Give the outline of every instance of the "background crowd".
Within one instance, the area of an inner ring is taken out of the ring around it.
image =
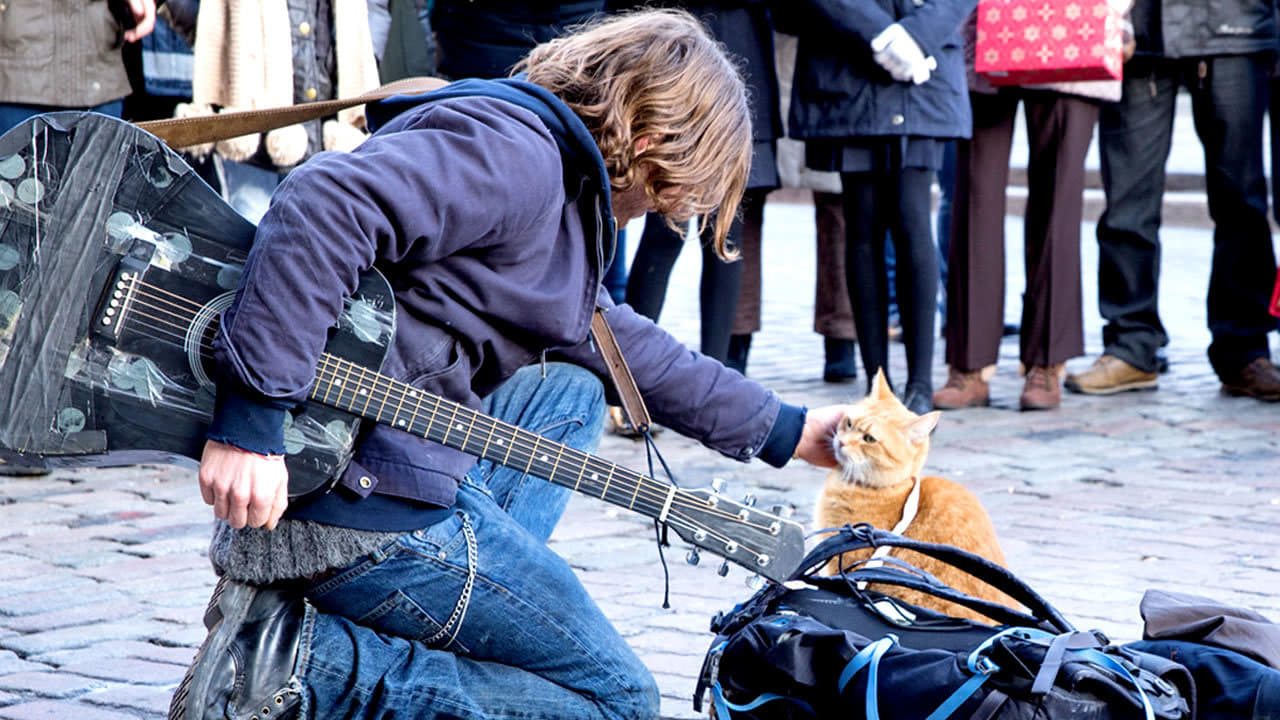
[[[614,297],[659,322],[673,264],[687,243],[702,252],[700,350],[745,373],[768,271],[760,263],[764,206],[770,191],[786,186],[813,190],[817,252],[813,328],[823,339],[825,381],[842,382],[888,369],[889,342],[904,342],[907,376],[893,384],[916,412],[987,405],[1001,336],[1018,333],[1023,410],[1056,408],[1063,389],[1095,395],[1156,388],[1167,338],[1158,307],[1161,207],[1177,94],[1190,95],[1196,134],[1203,146],[1208,207],[1214,226],[1208,296],[1209,360],[1226,393],[1280,402],[1280,371],[1272,364],[1267,334],[1278,326],[1267,308],[1276,276],[1263,149],[1264,116],[1278,102],[1276,1],[1114,0],[1113,10],[1132,24],[1122,80],[996,87],[974,71],[975,0],[879,0],[855,5],[826,0],[671,3],[699,16],[739,62],[753,98],[755,150],[746,197],[728,239],[738,259],[719,260],[706,238],[648,217],[628,265],[624,237],[606,284]],[[134,120],[252,109],[352,96],[403,76],[434,75],[450,78],[505,76],[530,47],[598,14],[627,11],[636,2],[476,0],[161,0],[57,1],[0,5],[0,131],[47,110],[86,108]],[[362,109],[356,108],[323,120],[189,150],[191,161],[237,210],[256,221],[283,175],[319,150],[349,150],[364,138]],[[1087,370],[1067,375],[1064,362],[1085,352],[1080,248],[1086,155],[1096,128],[1106,206],[1097,224],[1099,309],[1104,318],[1103,352]],[[1024,251],[1026,273],[1020,324],[1005,325],[1005,205],[1015,121],[1021,108],[1028,140]],[[931,370],[937,337],[943,337],[949,374],[942,388],[932,388]]]

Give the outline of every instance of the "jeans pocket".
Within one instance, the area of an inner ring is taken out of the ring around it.
[[[443,627],[435,618],[400,590],[395,590],[381,603],[366,614],[355,619],[356,623],[382,633],[412,640],[427,642],[428,646],[437,647],[438,641],[432,642],[431,639],[441,634]],[[449,649],[459,654],[466,653],[466,648],[455,642]]]

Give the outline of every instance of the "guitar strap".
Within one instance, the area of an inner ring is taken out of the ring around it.
[[[448,81],[431,77],[413,77],[395,81],[360,96],[264,109],[220,113],[212,115],[146,121],[136,124],[176,149],[264,132],[326,116],[356,105],[371,103],[398,95],[417,95],[444,87]],[[597,307],[591,323],[591,336],[604,359],[607,370],[618,394],[628,422],[640,432],[648,431],[651,419],[634,379],[602,310]]]

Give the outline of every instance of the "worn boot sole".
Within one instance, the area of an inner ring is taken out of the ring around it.
[[[1086,388],[1069,379],[1064,382],[1064,387],[1074,393],[1093,395],[1110,395],[1130,391],[1152,391],[1158,389],[1158,380],[1154,379],[1129,382],[1111,386],[1096,388]]]
[[[198,708],[190,720],[197,720],[201,712],[199,708],[206,707],[212,677],[210,665],[201,662],[210,652],[214,658],[226,651],[236,634],[236,630],[243,622],[257,589],[250,586],[228,582],[223,579],[216,586],[204,616],[205,623],[209,633],[171,700],[168,720],[186,720],[188,707]]]
[[[991,403],[989,395],[977,402],[955,403],[940,403],[935,400],[933,402],[934,409],[941,410],[954,410],[968,408],[985,407],[989,407]]]
[[[1280,401],[1280,392],[1272,393],[1258,392],[1247,387],[1230,385],[1222,383],[1222,391],[1230,396],[1243,397],[1248,397],[1267,402],[1275,402]]]

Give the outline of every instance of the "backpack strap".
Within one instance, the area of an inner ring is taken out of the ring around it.
[[[811,550],[801,562],[791,579],[810,582],[812,577],[833,558],[844,553],[887,545],[908,549],[927,555],[969,574],[1023,604],[1038,621],[1034,624],[1047,623],[1048,627],[1059,633],[1075,631],[1074,626],[1043,598],[1006,569],[980,556],[952,546],[918,541],[875,528],[865,522],[842,527]]]

